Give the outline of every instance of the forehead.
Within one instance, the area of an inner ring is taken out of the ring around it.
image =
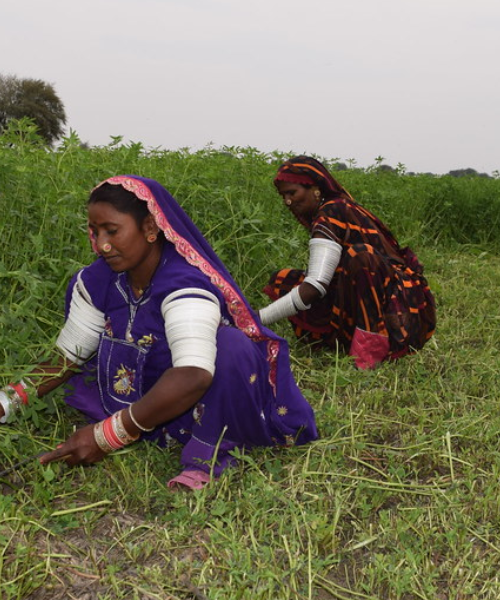
[[[131,214],[118,211],[114,206],[107,202],[97,202],[88,205],[88,214],[89,222],[96,224],[110,223],[119,224],[130,224],[130,222],[135,223],[135,220]]]
[[[296,190],[304,189],[304,186],[300,184],[292,183],[278,180],[276,183],[276,186],[280,194],[288,192],[298,191]]]

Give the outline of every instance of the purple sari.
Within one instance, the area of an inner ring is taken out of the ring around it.
[[[106,183],[122,186],[148,204],[148,208],[166,239],[160,263],[148,289],[138,300],[129,290],[126,273],[114,273],[101,257],[82,271],[82,278],[95,306],[104,313],[106,322],[97,354],[87,362],[82,373],[71,378],[67,403],[83,412],[92,421],[101,420],[136,401],[151,388],[165,370],[173,366],[165,332],[160,303],[173,291],[186,288],[201,288],[216,295],[221,306],[222,320],[217,335],[217,353],[215,374],[210,388],[193,408],[142,437],[165,447],[178,442],[183,443],[182,459],[183,468],[201,470],[219,475],[225,467],[234,462],[230,450],[263,446],[304,444],[317,438],[314,413],[294,381],[290,368],[287,342],[262,325],[222,262],[191,220],[170,194],[157,181],[133,176],[119,176],[108,179]],[[67,291],[69,299],[74,282],[74,277]]]

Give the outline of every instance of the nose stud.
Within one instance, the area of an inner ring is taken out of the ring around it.
[[[109,243],[105,243],[104,245],[103,243],[102,250],[105,254],[106,253],[110,252],[111,248],[111,244]]]

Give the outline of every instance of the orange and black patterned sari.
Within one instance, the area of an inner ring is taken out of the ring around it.
[[[423,273],[423,268],[410,248],[401,248],[389,229],[376,217],[354,201],[320,164],[307,157],[300,157],[300,171],[295,167],[294,171],[312,176],[307,161],[315,166],[314,181],[325,195],[330,196],[323,200],[310,227],[312,237],[323,237],[333,240],[342,246],[342,256],[326,295],[314,303],[311,308],[290,318],[295,334],[306,341],[333,347],[338,344],[351,355],[358,356],[371,352],[370,348],[385,343],[388,348],[382,358],[397,358],[422,347],[433,334],[436,324],[435,302]],[[304,280],[304,270],[284,269],[274,273],[264,290],[273,301],[284,295]],[[337,189],[333,190],[331,181],[335,182]],[[295,166],[297,159],[288,162]]]

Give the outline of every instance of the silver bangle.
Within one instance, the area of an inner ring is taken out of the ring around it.
[[[343,250],[341,245],[332,240],[321,238],[312,238],[309,242],[309,247],[310,251],[309,262],[307,270],[307,276],[328,287],[332,280],[341,258]]]
[[[125,427],[123,423],[122,417],[123,409],[113,414],[112,420],[113,430],[116,435],[124,445],[127,445],[134,442],[139,438],[139,433],[133,436],[129,434]]]
[[[325,283],[325,286],[320,283],[313,278],[314,277],[306,276],[303,281],[303,283],[307,283],[316,289],[319,293],[321,298],[322,298],[326,295],[327,291],[325,288],[327,287]]]
[[[263,324],[267,326],[283,318],[296,315],[298,311],[293,301],[293,297],[291,292],[288,293],[274,301],[265,307],[259,310],[259,316]]]
[[[103,422],[101,421],[95,424],[93,430],[94,438],[96,443],[101,450],[102,451],[107,454],[116,449],[107,442],[103,430]]]
[[[132,410],[132,404],[130,404],[128,408],[128,412],[131,420],[135,426],[139,429],[144,432],[149,432],[154,431],[155,427],[150,428],[146,428],[139,424],[133,415]]]
[[[311,308],[311,304],[307,305],[304,303],[300,295],[299,288],[301,286],[297,286],[292,289],[290,293],[292,298],[293,303],[297,311],[305,311],[310,309]]]

